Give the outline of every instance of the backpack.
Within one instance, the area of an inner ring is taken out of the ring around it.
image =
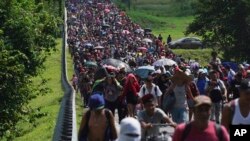
[[[183,131],[181,138],[181,141],[185,141],[185,140],[190,132],[192,127],[192,125],[189,121],[189,123],[186,123],[186,124]],[[214,126],[214,127],[216,131],[216,135],[219,140],[219,141],[223,141],[223,134],[222,129],[220,125],[215,123]]]
[[[146,91],[146,89],[144,85],[143,87],[143,95],[145,95]],[[157,97],[157,86],[154,87],[155,94]]]
[[[113,136],[112,138],[112,133],[110,128],[110,124],[111,120],[110,122],[111,116],[110,118],[109,110],[107,109],[105,109],[105,115],[107,119],[107,128],[106,128],[104,141],[108,141],[112,140]],[[91,113],[89,109],[88,112],[87,110],[85,117],[86,115],[86,122],[84,127],[82,131],[80,132],[82,132],[82,136],[80,137],[79,141],[87,141],[88,131],[88,126],[90,125],[88,125],[90,118]]]
[[[215,85],[218,85],[220,89],[221,90],[217,89],[213,89],[210,93],[209,96],[214,104],[215,103],[216,103],[222,100],[223,100],[222,93],[222,85],[221,87],[222,83],[221,85],[222,82],[221,81],[217,81],[217,84]],[[209,80],[208,85],[211,85],[211,83]]]

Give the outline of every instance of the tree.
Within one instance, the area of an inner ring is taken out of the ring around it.
[[[32,82],[31,78],[39,75],[43,67],[43,63],[51,52],[51,50],[55,50],[55,38],[59,31],[59,26],[60,20],[51,13],[48,12],[43,3],[37,3],[33,0],[1,0],[0,3],[0,139],[7,134],[9,134],[8,138],[10,139],[19,132],[15,127],[17,123],[25,117],[28,117],[27,121],[31,122],[35,120],[35,118],[42,116],[43,114],[36,111],[40,110],[28,106],[29,101],[37,96],[48,92],[48,88],[45,88],[43,84],[46,83],[46,80],[41,81],[41,84],[36,85]]]
[[[197,0],[194,5],[195,11],[195,18],[193,22],[189,25],[187,29],[186,34],[194,33],[195,34],[203,37],[205,44],[216,47],[224,52],[224,59],[235,61],[243,61],[247,60],[250,61],[250,12],[250,5],[248,0]]]

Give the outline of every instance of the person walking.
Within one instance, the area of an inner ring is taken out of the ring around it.
[[[109,76],[107,76],[103,85],[104,87],[104,94],[105,104],[105,108],[110,109],[112,112],[114,116],[115,112],[115,109],[119,108],[118,107],[117,102],[118,104],[119,100],[118,97],[120,96],[120,92],[122,89],[122,87],[115,77],[115,74],[113,73],[109,74],[107,75]]]
[[[187,100],[187,96],[191,99],[189,100],[193,100],[194,98],[191,91],[189,86],[189,82],[191,82],[191,77],[187,76],[183,71],[178,68],[176,68],[174,76],[171,79],[173,83],[167,91],[167,94],[170,94],[173,90],[175,98],[175,102],[171,111],[171,114],[174,121],[175,122],[179,124],[179,123],[188,122],[188,110],[187,112],[188,107]]]
[[[131,117],[135,117],[135,108],[137,104],[139,99],[138,92],[140,88],[139,83],[135,76],[133,74],[129,74],[127,77],[124,88],[123,98],[124,96],[126,99],[128,112],[128,116]]]
[[[169,44],[172,40],[171,36],[169,35],[167,39],[167,44]]]
[[[205,74],[204,70],[199,70],[198,73],[198,77],[194,80],[198,88],[200,95],[206,95],[205,88],[205,86],[208,84],[206,83],[210,80],[206,77],[206,72]]]
[[[97,93],[92,95],[91,94],[89,101],[89,107],[90,109],[83,115],[80,126],[78,136],[78,140],[81,141],[108,141],[117,139],[117,130],[116,130],[114,117],[111,111],[107,109],[104,108],[105,102],[104,98],[102,94]]]
[[[164,111],[159,108],[156,108],[156,104],[154,96],[152,94],[148,94],[144,96],[143,95],[142,101],[144,108],[144,110],[140,111],[138,115],[138,119],[141,124],[142,130],[142,139],[145,139],[147,135],[148,136],[156,134],[159,134],[155,132],[157,131],[151,130],[152,129],[154,125],[153,124],[167,123],[174,127],[176,127],[176,123],[171,120],[164,112]]]
[[[223,101],[226,101],[226,98],[227,90],[225,86],[223,81],[218,78],[218,74],[217,71],[211,71],[210,74],[210,79],[206,86],[206,91],[207,95],[211,98],[212,102],[212,109],[211,120],[216,121],[218,123],[220,123],[220,119],[221,115]]]
[[[194,120],[189,123],[183,123],[177,126],[173,136],[173,141],[229,141],[229,135],[225,127],[217,124],[209,119],[209,118],[211,114],[212,101],[211,100],[208,96],[200,95],[201,96],[197,96],[194,100]]]
[[[229,132],[229,126],[230,124],[235,125],[250,125],[250,79],[243,79],[240,85],[240,97],[236,99],[225,105],[223,110],[222,117],[222,125],[224,125],[227,129]]]
[[[138,120],[131,117],[126,117],[128,118],[124,118],[121,122],[120,127],[120,135],[119,133],[118,141],[141,141],[141,126]]]
[[[153,78],[154,80],[153,76],[149,75],[146,79],[145,82],[144,86],[143,84],[139,92],[139,94],[140,98],[141,98],[146,95],[148,94],[152,94],[154,97],[156,105],[159,107],[161,106],[161,99],[162,93],[159,87],[158,85],[157,87],[157,85],[153,83]]]

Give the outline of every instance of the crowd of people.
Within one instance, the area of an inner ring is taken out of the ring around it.
[[[148,140],[151,136],[159,135],[152,130],[156,124],[165,124],[174,128],[173,141],[179,141],[184,140],[189,141],[194,140],[229,141],[229,136],[228,132],[230,124],[250,124],[250,68],[248,64],[240,64],[237,70],[233,70],[229,65],[223,66],[215,51],[211,55],[211,59],[207,66],[202,68],[199,63],[198,59],[186,59],[173,53],[167,46],[171,39],[170,34],[165,43],[161,35],[157,37],[152,34],[152,30],[148,28],[144,29],[130,19],[125,12],[118,9],[115,4],[108,0],[69,0],[66,2],[67,10],[67,41],[69,49],[73,59],[75,73],[72,79],[72,84],[75,90],[80,93],[84,104],[84,108],[89,108],[83,116],[79,132],[79,140],[83,141],[87,140],[92,141],[107,141],[112,140],[127,141]],[[151,66],[156,61],[163,58],[167,58],[176,62],[176,64],[154,66],[154,71],[147,74],[145,78],[142,78],[133,72],[141,66]],[[117,67],[103,66],[102,61],[110,58],[120,60],[129,65],[130,71],[123,66]],[[119,136],[115,125],[115,114],[117,109],[120,126]],[[97,79],[95,76],[100,69],[104,70],[105,74],[103,77]]]

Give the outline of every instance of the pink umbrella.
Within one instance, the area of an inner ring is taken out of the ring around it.
[[[139,51],[145,51],[149,50],[145,47],[141,47],[137,48]]]
[[[131,33],[127,30],[123,30],[122,33],[125,34],[129,34]]]
[[[104,11],[107,13],[111,12],[110,11],[110,9],[105,9]]]
[[[121,22],[117,22],[117,24],[122,25],[122,23]]]

